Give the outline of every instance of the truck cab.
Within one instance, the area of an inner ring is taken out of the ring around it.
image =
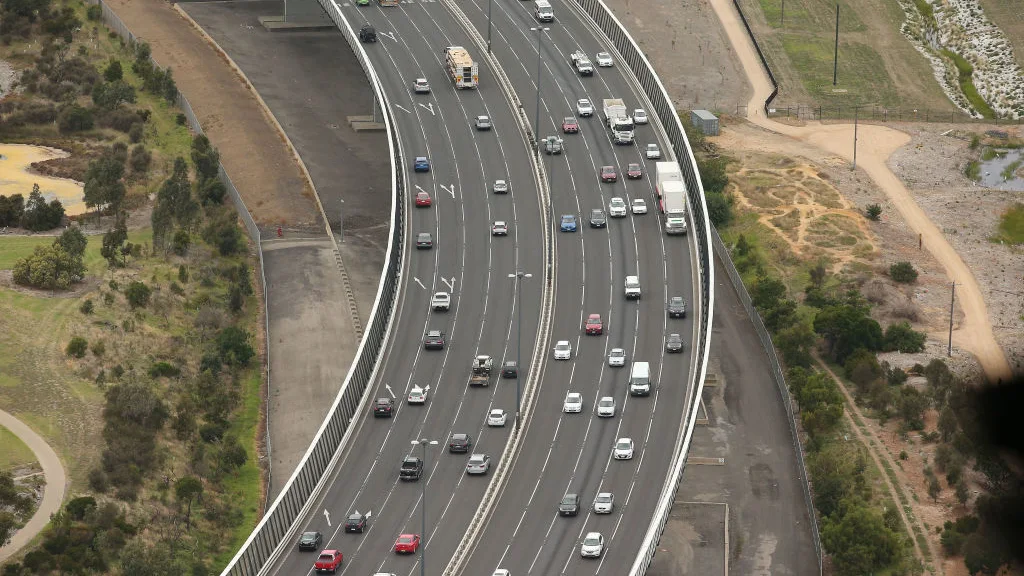
[[[582,51],[578,50],[571,54],[571,59],[578,73],[582,76],[592,76],[594,71],[593,66],[589,58]]]

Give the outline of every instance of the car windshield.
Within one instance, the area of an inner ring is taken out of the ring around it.
[[[581,399],[581,395],[577,393],[572,393],[567,396],[567,402],[574,403],[578,403]]]
[[[503,415],[503,411],[499,409],[495,409],[491,411],[491,416],[498,417],[502,416]]]
[[[624,202],[622,199],[618,198],[613,198],[611,201],[611,205],[616,207],[620,206],[624,206]]]
[[[560,343],[556,345],[556,349],[561,350],[568,350],[570,346],[566,343]]]
[[[482,456],[475,455],[470,458],[470,463],[473,464],[482,464],[484,461],[484,457]]]
[[[399,538],[399,542],[405,544],[412,543],[414,540],[414,536],[404,535]]]
[[[319,560],[324,561],[330,561],[333,559],[333,555],[329,554],[322,554],[319,556]]]
[[[595,546],[600,543],[600,539],[596,536],[592,536],[588,535],[584,540],[584,544],[590,546]]]
[[[349,516],[348,520],[351,521],[357,522],[361,519],[361,515],[357,514],[353,514]]]
[[[612,406],[614,405],[614,401],[610,399],[603,399],[599,402],[601,406],[606,407]]]
[[[301,539],[304,541],[313,541],[315,538],[315,533],[309,532],[303,534]]]
[[[596,501],[601,503],[610,502],[611,500],[610,495],[604,494],[599,494],[596,499]]]
[[[623,441],[618,443],[617,448],[622,449],[627,449],[630,447],[630,443],[628,442]]]

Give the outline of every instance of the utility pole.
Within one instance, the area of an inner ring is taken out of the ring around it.
[[[520,425],[521,389],[520,380],[522,372],[521,359],[521,320],[522,316],[521,295],[521,280],[525,278],[532,278],[532,274],[517,271],[515,274],[509,274],[509,278],[514,278],[514,284],[517,300],[517,340],[516,381],[516,412],[515,427],[518,432]]]
[[[839,28],[839,6],[837,3],[836,8],[835,40],[834,57],[834,62],[833,83],[834,87],[837,83],[837,72],[838,50]]]
[[[488,0],[488,22],[487,45],[487,50],[488,54],[491,54],[491,43],[492,21],[491,23],[492,15],[492,8],[493,0]]]
[[[426,475],[427,469],[426,449],[428,445],[436,446],[438,441],[424,438],[417,440],[412,440],[410,444],[415,445],[419,444],[422,448],[422,464],[421,477],[419,480],[421,484],[421,539],[419,547],[420,555],[420,572],[421,576],[425,576],[425,549],[427,541],[426,522],[426,516],[427,512],[426,503],[426,486],[427,480],[424,476]]]
[[[537,58],[537,74],[536,81],[537,85],[536,106],[534,130],[535,130],[535,139],[539,149],[540,143],[539,121],[541,98],[541,37],[545,31],[550,29],[546,27],[532,27],[530,31],[536,31],[538,35],[536,48],[538,53]]]
[[[953,281],[951,287],[951,296],[949,328],[949,333],[947,349],[947,356],[951,358],[952,337],[953,323],[953,319],[955,296],[955,281]]]

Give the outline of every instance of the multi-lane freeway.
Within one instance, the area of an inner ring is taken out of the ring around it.
[[[495,467],[510,429],[484,425],[491,407],[515,414],[515,381],[495,378],[490,388],[467,388],[471,359],[480,353],[493,356],[496,364],[516,358],[517,300],[511,275],[518,270],[535,276],[522,282],[522,383],[529,369],[540,370],[540,387],[511,476],[468,563],[467,573],[488,574],[500,567],[518,574],[626,573],[637,553],[667,471],[689,391],[694,326],[692,252],[687,236],[664,236],[653,185],[654,161],[645,159],[642,148],[652,142],[667,150],[656,123],[637,127],[634,146],[614,146],[601,122],[601,99],[623,98],[631,110],[646,106],[621,65],[598,68],[593,77],[577,77],[567,55],[579,48],[590,56],[608,49],[597,33],[567,6],[556,5],[556,21],[541,25],[533,18],[532,2],[493,0],[493,53],[532,118],[537,86],[537,27],[542,26],[540,135],[562,135],[566,154],[544,157],[550,183],[552,229],[544,230],[541,204],[529,157],[510,107],[477,48],[442,2],[411,0],[394,7],[335,5],[356,28],[365,20],[377,27],[379,41],[365,47],[391,101],[407,170],[408,245],[396,322],[371,396],[395,398],[392,418],[360,414],[356,431],[309,515],[300,520],[299,530],[323,533],[322,549],[340,549],[345,556],[341,573],[364,575],[383,572],[405,575],[419,570],[418,556],[396,556],[391,549],[399,533],[421,533],[422,489],[426,494],[426,542],[428,572],[439,573],[459,546],[490,478],[465,475],[466,454],[448,454],[447,443],[452,433],[469,433],[475,445],[470,452],[489,454]],[[527,365],[537,337],[544,262],[543,233],[555,235],[557,275],[550,340],[568,340],[574,349],[570,361],[554,361],[549,350],[540,366]],[[443,47],[465,45],[480,64],[480,89],[455,91],[443,67]],[[612,197],[647,200],[649,213],[609,219],[605,228],[588,227],[592,208],[607,210]],[[411,442],[419,437],[439,442],[426,450],[426,470],[420,482],[400,482],[397,469],[404,455],[423,455]],[[271,574],[311,573],[316,555],[290,545],[274,564]],[[649,397],[629,397],[626,382],[633,361],[649,361],[655,387]],[[597,562],[579,558],[579,539],[589,530],[603,533],[607,550]],[[475,27],[486,35],[487,0],[459,4]],[[558,518],[557,504],[566,492],[579,493],[583,507],[577,517]],[[366,532],[346,535],[343,518],[354,511],[372,512]],[[613,492],[616,506],[611,514],[596,516],[589,509],[597,492]],[[692,308],[686,319],[669,319],[665,307],[669,296],[683,296]],[[612,461],[612,446],[619,437],[632,437],[636,450],[631,460]],[[624,300],[623,279],[639,274],[644,296],[638,301]],[[437,351],[423,349],[423,335],[434,328],[445,332],[445,348]],[[563,413],[563,399],[569,391],[582,393],[585,405],[579,414]],[[432,312],[428,302],[435,291],[452,292],[451,310]],[[615,398],[616,416],[598,419],[593,408],[603,395]],[[666,355],[664,343],[667,333],[682,334],[686,353]],[[430,386],[428,402],[421,406],[404,401],[413,385]],[[584,320],[595,312],[603,317],[603,335],[584,335]],[[610,367],[606,360],[610,348],[626,349],[626,367]],[[589,119],[576,115],[576,100],[587,97],[597,109]],[[578,116],[579,134],[559,134],[565,116]],[[474,130],[473,119],[483,113],[493,119],[493,131]],[[561,215],[575,215],[577,232],[558,232]],[[497,219],[509,222],[509,236],[491,236],[491,223]],[[419,251],[414,245],[420,232],[432,234],[433,249]],[[421,76],[433,87],[429,94],[414,94],[411,83]],[[599,169],[614,165],[619,181],[602,184]],[[509,181],[510,194],[497,196],[490,191],[496,178]],[[428,156],[430,172],[412,172],[413,157]],[[412,201],[417,191],[430,194],[432,206],[416,208]],[[642,165],[642,179],[624,177],[629,163]]]

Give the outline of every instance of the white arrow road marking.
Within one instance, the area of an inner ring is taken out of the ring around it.
[[[325,517],[329,527],[331,527],[332,526],[329,513],[327,509],[324,509],[323,513]]]
[[[415,188],[421,192],[426,192],[420,185],[416,184],[415,187]]]
[[[379,32],[377,33],[381,35],[389,38],[393,41],[397,41],[394,32]]]
[[[371,518],[372,514],[372,510],[370,511],[368,511],[365,516],[367,519]]]
[[[451,195],[454,200],[455,194],[454,186],[455,185],[451,184],[447,187],[442,184],[441,183],[440,187]]]
[[[391,388],[389,384],[385,384],[385,388],[386,388],[389,394],[392,398],[393,400],[396,398],[394,393]]]
[[[411,113],[411,111],[401,106],[402,105],[395,104],[395,108],[396,107],[402,110],[407,113]]]
[[[433,108],[432,103],[425,104],[421,103],[417,103],[417,104],[425,109],[427,109],[432,115],[436,115],[436,114]]]
[[[453,276],[450,281],[447,279],[443,277],[441,279],[444,284],[448,287],[450,292],[454,292],[454,289],[455,277]]]
[[[418,278],[414,277],[414,281],[423,289],[426,289],[425,285],[421,282]]]

